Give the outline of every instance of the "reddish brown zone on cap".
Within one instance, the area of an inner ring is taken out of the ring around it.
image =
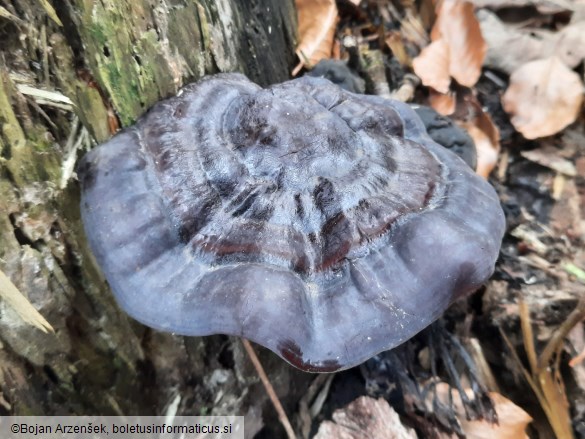
[[[340,369],[343,366],[336,360],[325,360],[318,364],[314,364],[303,360],[303,353],[299,346],[291,340],[287,340],[282,342],[278,345],[278,349],[282,357],[294,366],[307,372],[322,373],[334,372]]]

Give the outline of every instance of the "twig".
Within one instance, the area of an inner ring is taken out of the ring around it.
[[[47,14],[58,26],[62,27],[63,25],[61,21],[57,15],[55,10],[48,0],[39,0],[39,2],[44,9]]]
[[[65,108],[72,112],[74,104],[71,99],[59,92],[50,90],[41,89],[24,84],[17,84],[18,91],[24,95],[31,96],[39,103],[56,106],[59,108]]]
[[[317,395],[315,399],[310,408],[310,413],[312,420],[320,413],[323,406],[329,394],[330,387],[335,376],[335,374],[326,374],[325,384],[321,390]]]
[[[548,365],[554,353],[559,351],[562,346],[563,341],[572,329],[581,321],[585,319],[585,296],[581,296],[576,308],[571,312],[567,318],[553,334],[550,340],[545,347],[538,361],[538,369],[541,370],[545,369]]]
[[[305,439],[309,438],[310,431],[313,418],[311,411],[309,407],[312,402],[319,391],[327,381],[328,377],[327,374],[318,374],[308,388],[305,394],[299,401],[298,416],[300,426],[299,428],[301,432],[301,437]]]
[[[0,270],[0,296],[18,315],[23,321],[39,329],[45,333],[54,333],[54,329],[12,282],[4,272]]]
[[[246,339],[242,338],[242,342],[246,351],[256,370],[275,409],[278,415],[279,420],[283,426],[289,439],[296,439],[296,436],[288,418],[275,392],[273,387],[268,378],[250,342]]]
[[[7,9],[2,6],[0,6],[0,17],[3,17],[12,21],[18,25],[21,26],[25,26],[27,22],[25,22],[18,17],[9,12]]]
[[[413,74],[406,74],[402,83],[399,88],[391,92],[391,98],[398,100],[402,102],[407,102],[411,100],[414,96],[415,91],[418,86],[421,83],[420,78]]]

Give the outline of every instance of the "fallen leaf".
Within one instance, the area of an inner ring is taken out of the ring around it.
[[[548,31],[543,31],[533,32],[522,30],[515,27],[509,26],[502,22],[495,13],[485,9],[478,11],[477,15],[479,20],[482,34],[487,44],[488,48],[484,62],[484,66],[505,72],[509,74],[527,62],[546,57],[552,49],[544,47],[549,44],[553,34]]]
[[[469,87],[474,86],[480,76],[483,62],[487,50],[487,46],[482,36],[479,23],[474,13],[474,5],[466,1],[452,0],[444,0],[438,5],[437,19],[431,33],[431,40],[444,39],[449,48],[449,73],[459,84]]]
[[[475,144],[477,156],[476,173],[482,177],[487,178],[496,165],[499,157],[500,147],[500,135],[499,130],[491,118],[489,114],[484,111],[476,96],[468,89],[460,92],[457,96],[457,101],[453,117],[461,127],[465,129],[472,138]]]
[[[451,79],[449,69],[449,49],[445,40],[441,39],[433,42],[422,50],[420,54],[412,62],[414,71],[425,86],[431,87],[441,93],[446,94],[449,90]]]
[[[557,198],[550,212],[550,226],[559,233],[575,239],[581,238],[583,234],[583,228],[581,216],[579,193],[574,179],[566,179],[561,192]]]
[[[449,404],[449,399],[450,393],[453,397],[453,405],[459,421],[467,439],[519,439],[524,438],[529,439],[524,429],[533,420],[526,412],[509,400],[500,394],[495,392],[490,392],[490,396],[494,403],[498,419],[498,424],[492,424],[485,420],[467,420],[465,410],[459,393],[453,389],[446,383],[436,383],[436,389],[437,397],[444,404]],[[467,388],[465,392],[469,398],[473,398],[473,391]],[[433,404],[429,400],[428,404]]]
[[[508,399],[497,393],[491,392],[490,394],[496,406],[496,411],[498,415],[499,425],[493,425],[485,421],[467,421],[462,415],[461,423],[467,439],[510,439],[529,438],[525,431],[526,427],[533,419],[523,410]]]
[[[479,132],[474,134],[470,133],[476,144],[477,156],[477,167],[476,172],[485,178],[487,178],[495,166],[499,157],[500,147],[500,133],[498,128],[488,113],[485,113],[477,101],[475,116],[471,121]]]
[[[328,421],[322,422],[314,439],[417,439],[415,431],[403,425],[398,415],[385,399],[376,399],[366,396],[362,396],[343,408],[335,411],[332,416],[334,422]]]
[[[445,94],[438,92],[432,88],[429,91],[429,105],[434,109],[441,114],[446,116],[450,115],[455,111],[456,105],[456,97],[453,92],[449,91]]]
[[[487,178],[497,163],[499,152],[499,143],[494,143],[487,134],[478,127],[471,124],[467,123],[462,125],[467,131],[474,141],[476,147],[477,157],[477,166],[476,173],[482,177]]]
[[[573,68],[577,67],[585,58],[585,21],[581,21],[569,25],[564,28],[555,35],[554,42],[554,54],[560,58],[568,67]]]
[[[579,113],[583,99],[583,84],[578,74],[566,67],[559,58],[554,56],[546,59],[533,61],[525,64],[512,73],[509,86],[502,99],[503,109],[511,115],[511,121],[514,126],[525,138],[530,139],[552,135],[560,131],[568,125],[575,121]]]
[[[293,71],[293,75],[296,75],[304,65],[313,66],[322,59],[330,58],[332,51],[335,30],[338,19],[338,12],[335,0],[295,0],[298,13],[299,31],[300,43],[296,50],[300,62]]]
[[[570,24],[558,32],[539,29],[522,29],[515,26],[507,25],[499,19],[495,13],[487,10],[480,10],[477,15],[479,20],[482,34],[487,44],[488,49],[484,62],[484,66],[500,70],[509,74],[527,62],[539,59],[547,58],[554,55],[561,59],[564,64],[571,68],[578,66],[585,58],[585,21],[581,21]]]
[[[452,77],[460,84],[469,87],[473,86],[478,80],[481,74],[481,70],[487,49],[487,46],[481,34],[479,23],[474,14],[474,6],[469,2],[454,0],[442,0],[437,7],[437,18],[431,32],[431,42],[412,62],[414,72],[420,77],[423,84],[434,89],[440,93],[448,94]],[[453,103],[449,98],[442,99],[434,96],[437,111],[443,113],[452,109]]]
[[[385,44],[389,47],[393,54],[401,65],[406,66],[412,66],[412,60],[407,52],[400,32],[394,31],[386,35]]]
[[[470,0],[477,8],[485,8],[496,9],[518,7],[516,8],[525,7],[529,7],[531,6],[535,8],[542,14],[553,14],[575,10],[576,5],[574,0]]]

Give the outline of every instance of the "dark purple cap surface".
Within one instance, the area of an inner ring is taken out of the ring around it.
[[[492,274],[504,231],[504,216],[494,189],[471,171],[461,159],[430,140],[415,112],[403,103],[347,92],[323,79],[306,77],[262,89],[240,74],[219,74],[183,88],[177,96],[158,103],[134,125],[87,154],[78,168],[82,185],[82,215],[90,245],[118,301],[128,313],[148,326],[185,335],[229,334],[243,336],[273,350],[295,366],[308,371],[331,371],[351,367],[408,339],[438,318],[455,299],[478,288]]]

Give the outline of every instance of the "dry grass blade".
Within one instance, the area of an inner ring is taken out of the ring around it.
[[[569,406],[559,366],[560,353],[565,337],[576,324],[585,318],[585,297],[582,297],[575,309],[553,335],[540,356],[536,353],[528,306],[521,300],[519,304],[520,318],[524,345],[531,371],[526,370],[507,336],[500,330],[503,338],[524,376],[536,395],[542,408],[546,415],[557,438],[562,439],[570,439],[574,438],[569,410]],[[553,356],[556,361],[552,364]]]
[[[26,323],[36,327],[46,333],[55,331],[46,320],[31,304],[6,275],[0,269],[0,297],[6,301]]]
[[[66,105],[70,111],[74,105],[71,99],[59,92],[41,89],[27,85],[23,84],[18,84],[17,88],[19,92],[25,95],[33,97],[37,102],[40,101],[49,105],[52,103]]]
[[[431,37],[434,42],[438,38],[442,38],[447,42],[450,54],[450,61],[449,70],[452,77],[456,79],[459,84],[470,87],[474,85],[480,77],[482,64],[487,50],[487,45],[483,39],[478,21],[474,14],[474,7],[470,2],[454,0],[444,0],[439,4],[437,21],[432,31]]]
[[[538,364],[538,369],[545,369],[548,365],[555,353],[560,352],[564,340],[572,329],[581,321],[585,320],[585,296],[582,296],[579,301],[576,307],[561,325],[553,334],[550,340],[545,347],[539,359]]]
[[[38,0],[41,5],[45,10],[48,16],[58,25],[62,27],[63,25],[61,21],[57,15],[55,10],[48,0]]]
[[[11,13],[5,8],[2,6],[0,6],[0,17],[2,17],[12,21],[18,24],[19,25],[23,25],[26,23],[25,22],[16,16]]]
[[[250,342],[246,339],[241,338],[242,342],[246,351],[256,370],[278,415],[280,421],[286,432],[288,439],[296,439],[296,436],[288,418],[273,387],[260,362]]]
[[[530,320],[529,310],[527,305],[524,300],[520,299],[519,304],[519,311],[524,345],[530,367],[532,374],[536,374],[538,360],[534,344],[534,336],[531,325]]]

